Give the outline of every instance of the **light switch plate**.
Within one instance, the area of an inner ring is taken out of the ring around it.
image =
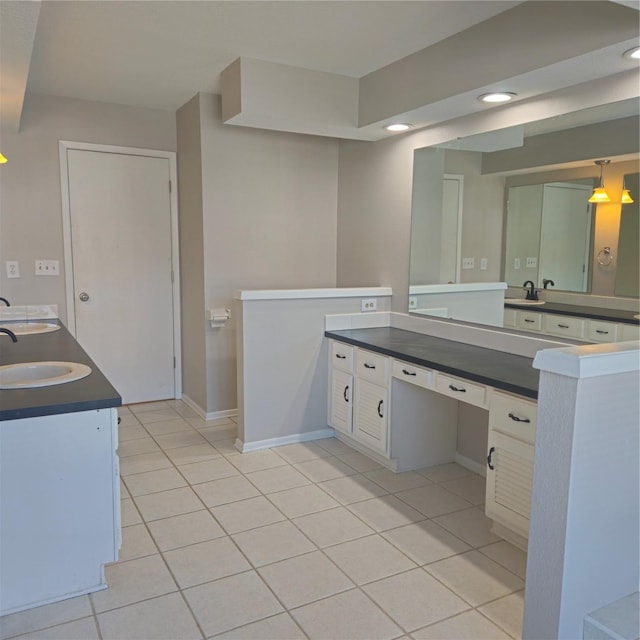
[[[59,260],[35,260],[35,275],[40,276],[59,276]]]
[[[19,265],[19,261],[6,261],[6,268],[7,278],[20,278]]]
[[[527,257],[526,260],[526,267],[529,268],[536,268],[537,266],[537,257]]]
[[[462,269],[473,269],[475,266],[475,259],[473,258],[463,258],[462,261]]]

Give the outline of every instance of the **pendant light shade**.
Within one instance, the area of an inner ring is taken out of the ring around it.
[[[6,157],[0,153],[0,164],[3,164],[7,162],[8,161]]]
[[[598,188],[594,188],[593,192],[591,196],[588,200],[588,202],[595,203],[603,203],[612,202],[604,187],[603,176],[603,166],[609,164],[611,160],[596,160],[594,163],[600,167],[600,183]]]
[[[621,202],[624,203],[633,203],[634,201],[632,198],[628,189],[623,189],[622,194]]]

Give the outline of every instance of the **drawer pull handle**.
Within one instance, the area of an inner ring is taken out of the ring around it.
[[[335,354],[335,357],[339,359],[346,359],[346,355],[339,354]]]
[[[348,404],[349,400],[349,399],[347,395],[349,389],[349,385],[345,386],[343,394],[344,399]]]
[[[596,329],[596,333],[603,335],[606,335],[610,332],[606,330]]]
[[[491,447],[487,458],[487,464],[489,468],[489,469],[494,470],[494,466],[492,464],[492,455],[495,451],[495,447]]]
[[[564,329],[568,329],[569,327],[569,325],[563,324],[557,324],[558,327]]]
[[[462,393],[466,392],[466,389],[464,388],[459,388],[451,384],[449,384],[449,389],[450,389],[455,392],[462,392]]]
[[[405,369],[402,369],[402,373],[408,376],[415,376],[417,375],[416,372],[412,372]]]
[[[375,365],[371,365],[367,363],[364,363],[364,367],[367,369],[374,369],[376,368]]]
[[[383,400],[380,400],[380,401],[377,408],[377,412],[379,417],[382,418],[384,417],[382,412]]]
[[[535,323],[535,320],[531,319],[524,318],[526,319],[523,320],[527,323]]]
[[[509,413],[508,416],[510,418],[514,421],[516,422],[529,423],[531,422],[529,418],[521,418],[517,416],[512,413]]]

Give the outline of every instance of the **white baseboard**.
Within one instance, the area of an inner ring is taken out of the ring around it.
[[[479,463],[464,456],[463,456],[457,452],[455,454],[455,462],[461,466],[465,467],[467,469],[484,477],[486,477],[486,469],[484,464]]]
[[[235,447],[240,451],[244,453],[254,451],[303,442],[327,438],[335,436],[333,428],[326,428],[304,433],[285,436],[264,440],[251,442],[247,443],[243,442],[239,439],[236,440]]]
[[[236,417],[238,413],[237,409],[234,409],[207,413],[193,400],[185,394],[182,394],[181,400],[191,408],[202,419],[206,421],[229,417]]]

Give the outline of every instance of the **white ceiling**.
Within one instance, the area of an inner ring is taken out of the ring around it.
[[[220,73],[237,58],[242,57],[357,78],[400,77],[411,70],[408,55],[434,51],[428,65],[441,67],[443,81],[448,77],[447,60],[436,57],[436,47],[461,37],[471,41],[478,26],[522,5],[535,4],[539,12],[564,3],[559,1],[527,3],[504,0],[391,0],[285,0],[230,0],[0,0],[0,117],[3,129],[18,131],[25,94],[45,94],[175,111],[198,92],[220,92]],[[480,59],[471,48],[466,54],[470,66],[481,71],[504,67],[501,83],[513,85],[524,100],[589,80],[626,72],[636,67],[620,57],[619,42],[629,44],[629,28],[622,34],[566,34],[567,46],[548,47],[545,28],[536,33],[541,58],[548,49],[548,59],[529,67],[510,33],[495,33],[494,55]],[[486,109],[470,98],[482,87],[479,81],[440,99],[403,110],[420,127]],[[631,25],[638,20],[628,7],[639,8],[638,0],[602,1],[568,2],[579,13],[580,5],[601,6],[604,16],[621,11],[628,11]],[[364,127],[353,124],[354,138],[361,137]],[[517,65],[506,66],[519,57],[524,59]],[[382,130],[378,122],[368,127]]]

